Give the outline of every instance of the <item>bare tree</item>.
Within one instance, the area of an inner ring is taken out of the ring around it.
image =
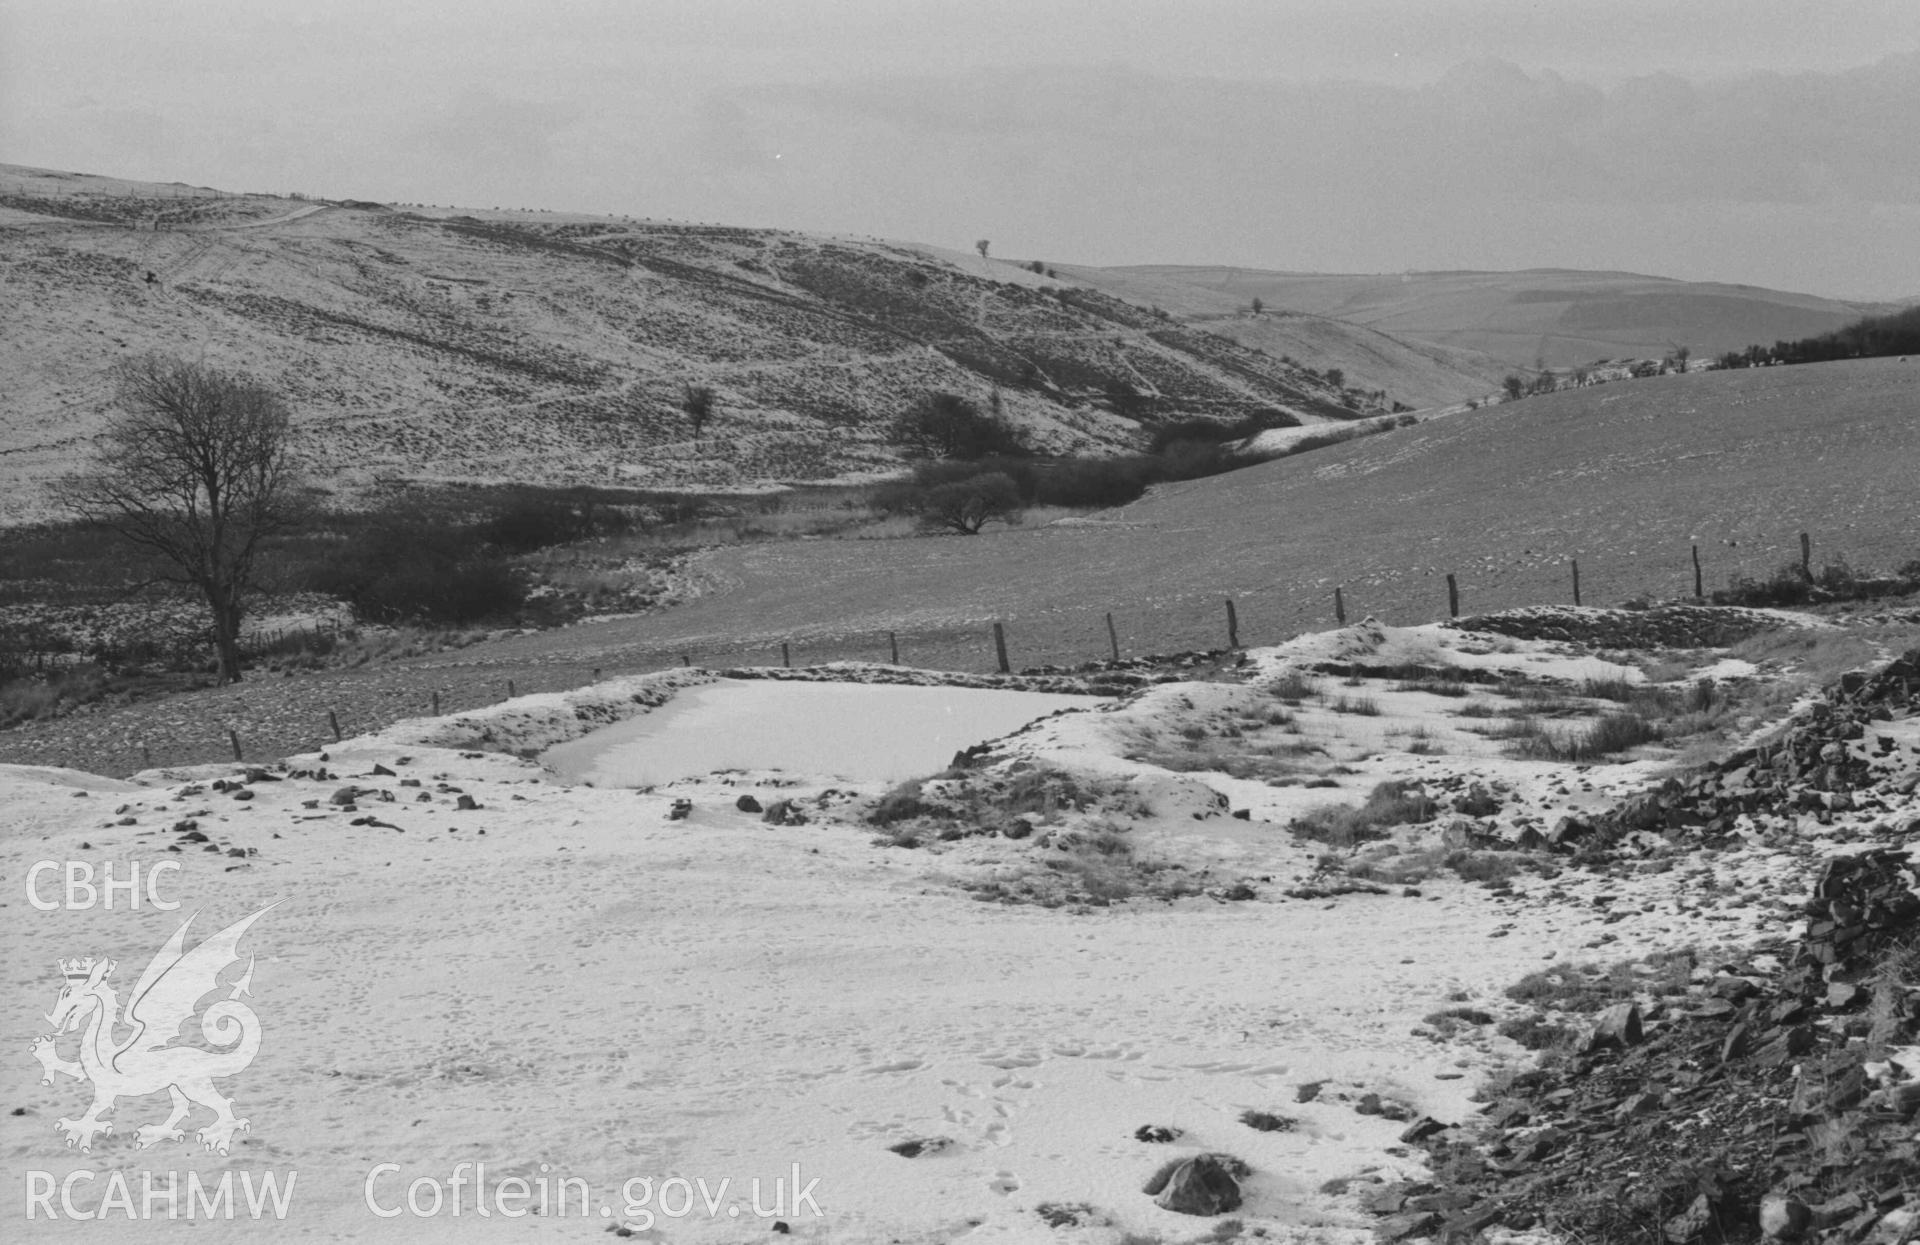
[[[716,404],[716,392],[709,386],[688,383],[685,387],[681,405],[689,420],[696,443],[701,437],[705,426],[712,415]]]
[[[927,491],[921,502],[921,525],[930,530],[946,530],[976,536],[988,521],[999,520],[1010,524],[1020,521],[1020,497],[1016,483],[1005,473],[995,472],[937,486]]]
[[[221,682],[240,680],[239,631],[261,541],[292,524],[289,414],[279,396],[253,378],[152,353],[116,367],[116,409],[98,440],[91,467],[57,483],[56,495],[69,509],[162,556],[174,570],[158,578],[198,589],[210,610]]]
[[[988,252],[990,245],[990,241],[985,239],[976,241],[975,246],[984,259],[988,256]]]

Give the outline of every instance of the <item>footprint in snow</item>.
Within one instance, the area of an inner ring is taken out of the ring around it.
[[[918,1070],[925,1066],[925,1061],[917,1059],[904,1059],[874,1066],[866,1071],[871,1074],[882,1074],[906,1072]]]

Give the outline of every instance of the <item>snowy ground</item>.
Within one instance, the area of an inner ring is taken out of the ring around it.
[[[1039,761],[1129,787],[1135,850],[1220,881],[1248,880],[1258,897],[1035,907],[975,902],[961,883],[1019,866],[1043,848],[989,836],[903,851],[855,819],[886,783],[758,772],[674,782],[649,792],[560,785],[530,756],[712,683],[703,671],[673,671],[396,727],[287,764],[292,775],[216,791],[238,767],[149,773],[125,783],[64,771],[0,767],[9,1111],[0,1121],[9,1199],[83,1169],[71,1205],[106,1222],[34,1219],[31,1237],[159,1238],[114,1203],[111,1173],[124,1173],[137,1214],[143,1175],[298,1174],[284,1223],[236,1221],[193,1227],[197,1240],[299,1233],[321,1240],[588,1240],[621,1223],[652,1241],[737,1241],[767,1234],[775,1217],[805,1240],[859,1242],[1199,1240],[1216,1222],[1159,1210],[1139,1187],[1167,1157],[1224,1150],[1251,1165],[1240,1222],[1277,1240],[1369,1241],[1369,1219],[1327,1182],[1418,1173],[1422,1155],[1396,1141],[1404,1124],[1353,1109],[1368,1091],[1450,1124],[1468,1116],[1476,1080],[1519,1048],[1489,1035],[1447,1045],[1415,1033],[1428,1013],[1455,1003],[1503,1010],[1502,988],[1547,960],[1620,959],[1671,944],[1737,942],[1781,925],[1799,879],[1793,861],[1754,849],[1627,881],[1571,871],[1499,894],[1442,873],[1410,892],[1287,899],[1323,849],[1286,833],[1283,822],[1314,804],[1359,801],[1383,777],[1500,783],[1504,826],[1545,823],[1556,809],[1598,805],[1648,780],[1658,760],[1576,768],[1508,758],[1453,717],[1459,703],[1418,691],[1373,691],[1379,715],[1341,713],[1310,697],[1294,713],[1305,769],[1334,788],[1170,770],[1133,757],[1190,726],[1247,716],[1248,698],[1304,663],[1368,656],[1510,667],[1540,678],[1640,677],[1546,645],[1364,625],[1254,653],[1250,682],[1161,684],[1125,701],[1047,719],[1004,742],[1001,764]],[[28,1047],[50,1028],[63,957],[112,956],[123,1001],[148,959],[193,911],[195,939],[271,904],[242,943],[264,1040],[253,1064],[222,1083],[251,1127],[223,1157],[184,1140],[136,1150],[133,1129],[166,1113],[162,1095],[127,1101],[88,1155],[64,1148],[55,1122],[85,1110],[88,1087],[66,1078],[47,1086]],[[25,881],[35,861],[181,866],[159,876],[158,896],[180,907],[35,908],[65,898],[58,871]],[[485,1165],[484,1183],[573,1179],[564,1214],[477,1217],[465,1163]],[[738,795],[798,799],[810,823],[774,826],[733,806]],[[1291,1131],[1257,1132],[1238,1120],[1250,1108],[1292,1117]],[[948,1142],[910,1160],[887,1148],[914,1138]],[[1144,1124],[1182,1130],[1171,1145],[1134,1140]],[[1413,756],[1402,746],[1417,727],[1441,750]],[[422,1206],[443,1195],[438,1216],[404,1210],[413,1181]],[[1047,1211],[1076,1206],[1075,1226],[1049,1227]],[[813,1197],[793,1205],[795,1166]],[[190,818],[207,843],[176,832]]]

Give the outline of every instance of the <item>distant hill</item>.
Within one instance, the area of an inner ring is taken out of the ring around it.
[[[289,397],[305,464],[320,483],[346,491],[417,479],[736,488],[876,475],[900,466],[886,435],[890,420],[928,391],[953,391],[985,403],[994,391],[1037,449],[1096,453],[1134,449],[1148,424],[1176,417],[1282,411],[1305,424],[1355,418],[1369,401],[1298,365],[1070,280],[1052,280],[1009,264],[866,239],[539,212],[472,211],[284,198],[0,166],[0,296],[10,310],[0,360],[0,522],[40,514],[41,483],[74,463],[103,418],[115,360],[157,348],[255,372]],[[702,439],[694,440],[679,406],[686,384],[712,386],[719,406]],[[1125,417],[1108,394],[1116,384],[1141,397]]]
[[[1130,281],[1155,283],[1162,287],[1196,287],[1244,306],[1257,296],[1268,308],[1336,318],[1408,339],[1490,356],[1508,367],[1527,367],[1542,359],[1548,366],[1570,367],[1610,358],[1658,358],[1681,344],[1701,358],[1754,344],[1818,335],[1869,314],[1891,309],[1890,305],[1847,302],[1748,286],[1684,281],[1627,273],[1545,269],[1504,272],[1413,272],[1398,274],[1309,274],[1226,267],[1139,266],[1109,269]]]
[[[1368,390],[1385,389],[1391,398],[1417,408],[1440,406],[1497,392],[1512,364],[1478,351],[1393,334],[1317,312],[1266,305],[1258,315],[1250,309],[1250,296],[1232,276],[1225,280],[1195,279],[1194,274],[1209,272],[1244,274],[1246,269],[1108,268],[1058,264],[1054,269],[1063,278],[1141,304],[1160,307],[1182,321],[1283,358],[1292,358],[1319,369],[1334,366],[1343,372],[1348,385]]]

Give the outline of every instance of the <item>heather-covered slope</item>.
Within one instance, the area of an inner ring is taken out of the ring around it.
[[[1300,368],[1105,295],[1052,280],[978,274],[906,246],[780,232],[525,212],[473,212],[237,196],[8,167],[0,169],[0,291],[12,312],[0,362],[11,381],[0,402],[0,521],[33,515],[41,481],[69,466],[101,420],[113,361],[149,348],[181,352],[259,374],[286,392],[312,473],[324,484],[350,486],[418,478],[741,488],[879,472],[898,466],[886,425],[927,391],[952,390],[984,403],[995,389],[1037,449],[1101,452],[1134,447],[1142,420],[1280,410],[1304,422],[1352,417],[1351,397]],[[719,409],[697,441],[679,407],[686,384],[712,386]],[[1127,418],[1113,411],[1108,388],[1122,383],[1143,397]]]
[[[1587,605],[1691,593],[1690,545],[1698,543],[1709,590],[1738,574],[1763,577],[1798,554],[1798,532],[1812,534],[1815,568],[1837,558],[1884,571],[1916,557],[1914,462],[1920,461],[1920,371],[1891,359],[1675,376],[1589,387],[1473,411],[1209,479],[1160,486],[1140,502],[1097,518],[955,539],[775,542],[713,551],[700,568],[724,589],[666,612],[509,641],[497,651],[559,653],[611,667],[674,663],[683,651],[702,661],[757,660],[787,639],[810,657],[880,657],[894,629],[912,664],[990,669],[989,622],[1006,621],[1014,665],[1093,660],[1109,650],[1103,614],[1114,611],[1122,650],[1134,655],[1223,644],[1223,596],[1236,597],[1243,642],[1258,643],[1332,624],[1333,588],[1344,587],[1346,611],[1404,625],[1446,617],[1445,574],[1455,573],[1465,613],[1571,600],[1570,559],[1579,559]]]

